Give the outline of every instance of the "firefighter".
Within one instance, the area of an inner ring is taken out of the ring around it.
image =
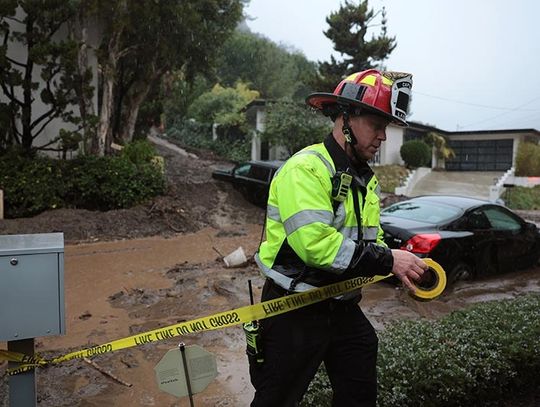
[[[265,277],[261,300],[265,301],[359,276],[386,275],[392,272],[411,291],[415,290],[413,281],[418,281],[427,267],[419,258],[407,251],[388,249],[382,239],[383,234],[379,222],[380,203],[378,182],[367,162],[374,157],[386,137],[386,128],[389,123],[407,127],[406,116],[413,78],[408,74],[368,70],[350,75],[338,84],[333,93],[313,93],[306,100],[308,105],[334,120],[333,130],[322,143],[307,147],[288,159],[275,176],[270,186],[264,239],[254,259]],[[374,329],[359,307],[361,294],[359,290],[261,321],[261,342],[265,359],[249,357],[251,381],[256,391],[251,407],[285,407],[298,405],[307,389],[319,366],[323,361],[333,390],[333,407],[375,406],[377,389],[376,366],[378,340]]]

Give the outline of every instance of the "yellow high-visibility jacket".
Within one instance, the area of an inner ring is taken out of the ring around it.
[[[350,188],[344,201],[340,203],[332,199],[332,179],[337,170],[346,170],[349,164],[344,152],[330,134],[324,142],[307,147],[294,155],[278,170],[270,186],[265,229],[266,238],[261,245],[255,259],[263,274],[285,289],[292,291],[303,291],[360,275],[369,276],[377,274],[386,275],[392,270],[393,258],[383,239],[383,232],[379,224],[380,206],[378,181],[367,164],[358,171],[349,170],[354,176],[355,188]],[[357,191],[361,222],[361,235],[358,234],[358,223],[355,211],[353,194]]]

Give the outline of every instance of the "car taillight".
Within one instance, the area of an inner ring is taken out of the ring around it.
[[[442,237],[438,234],[420,234],[414,236],[406,242],[401,248],[401,249],[409,251],[413,253],[426,254],[430,253],[438,244]]]

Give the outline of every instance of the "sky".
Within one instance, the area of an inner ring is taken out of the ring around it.
[[[409,119],[449,131],[479,130],[540,129],[540,0],[369,0],[369,6],[375,10],[386,9],[388,35],[396,37],[397,47],[384,63],[386,69],[413,73],[413,93]],[[325,19],[331,13],[337,11],[343,2],[339,0],[251,0],[245,11],[249,18],[247,23],[252,32],[259,33],[275,42],[300,51],[311,61],[328,61],[333,54],[340,61],[342,56],[333,50],[333,44],[323,33],[328,27]],[[359,0],[349,0],[357,4]]]

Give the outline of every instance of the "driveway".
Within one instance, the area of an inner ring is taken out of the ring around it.
[[[467,196],[482,199],[489,200],[490,192],[490,186],[494,185],[499,178],[505,173],[501,172],[492,172],[436,171],[432,171],[419,180],[413,187],[409,196],[413,197],[423,195],[456,195]]]

